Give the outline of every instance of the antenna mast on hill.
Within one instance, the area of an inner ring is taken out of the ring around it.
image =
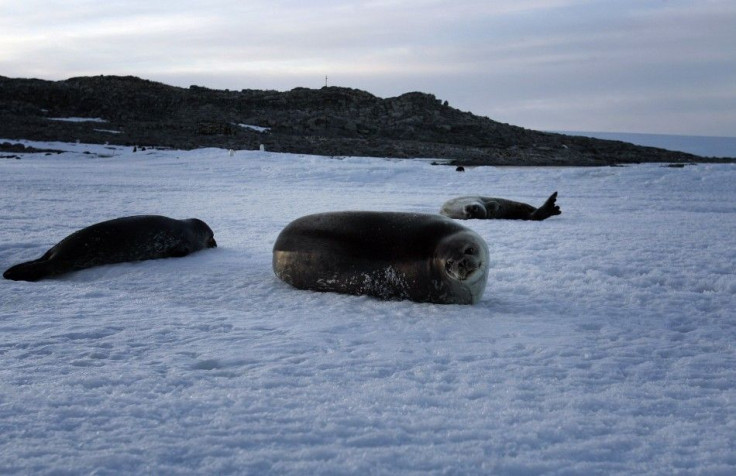
[[[325,87],[327,87],[328,80],[328,76],[326,74],[325,79]]]

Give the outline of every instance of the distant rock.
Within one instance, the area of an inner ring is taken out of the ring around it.
[[[340,156],[365,156],[444,159],[452,165],[608,165],[642,162],[682,163],[712,161],[690,154],[634,145],[623,142],[541,132],[501,123],[455,109],[433,95],[419,92],[410,92],[397,97],[382,99],[362,90],[334,87],[317,89],[297,88],[283,92],[267,90],[215,90],[197,86],[180,88],[129,76],[95,76],[52,81],[0,77],[0,138],[99,143],[180,148],[219,147],[226,149],[258,149],[262,144],[268,151]],[[83,121],[79,118],[92,118],[98,123]],[[99,127],[99,120],[106,121],[104,130]],[[69,121],[52,119],[75,118]]]
[[[49,154],[56,153],[61,153],[61,150],[51,149],[41,149],[24,145],[20,143],[12,143],[7,141],[0,143],[0,152],[23,153],[45,153]],[[2,156],[2,158],[21,158],[15,154],[10,156]]]

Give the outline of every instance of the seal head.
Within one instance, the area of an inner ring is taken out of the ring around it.
[[[445,274],[440,282],[445,283],[449,291],[448,296],[457,296],[465,294],[463,301],[473,304],[479,302],[485,288],[488,274],[488,265],[489,255],[486,243],[475,233],[462,231],[449,236],[438,243],[433,268],[440,270]]]

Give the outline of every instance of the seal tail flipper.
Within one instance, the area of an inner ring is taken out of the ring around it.
[[[38,281],[50,275],[49,264],[48,260],[42,259],[31,261],[12,266],[3,273],[3,277],[6,279],[18,281]]]
[[[556,204],[557,192],[555,191],[546,201],[543,205],[533,212],[530,219],[540,221],[555,215],[560,215],[561,213],[560,207]]]

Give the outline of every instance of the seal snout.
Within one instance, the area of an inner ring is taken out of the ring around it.
[[[464,219],[486,218],[486,212],[485,207],[478,203],[467,204],[463,209],[463,213]]]
[[[458,260],[448,259],[446,263],[446,270],[448,274],[458,280],[462,281],[466,280],[477,271],[482,268],[482,261],[477,256],[467,255]]]
[[[216,239],[215,241],[214,236],[211,236],[207,242],[207,248],[216,248],[217,246]]]

